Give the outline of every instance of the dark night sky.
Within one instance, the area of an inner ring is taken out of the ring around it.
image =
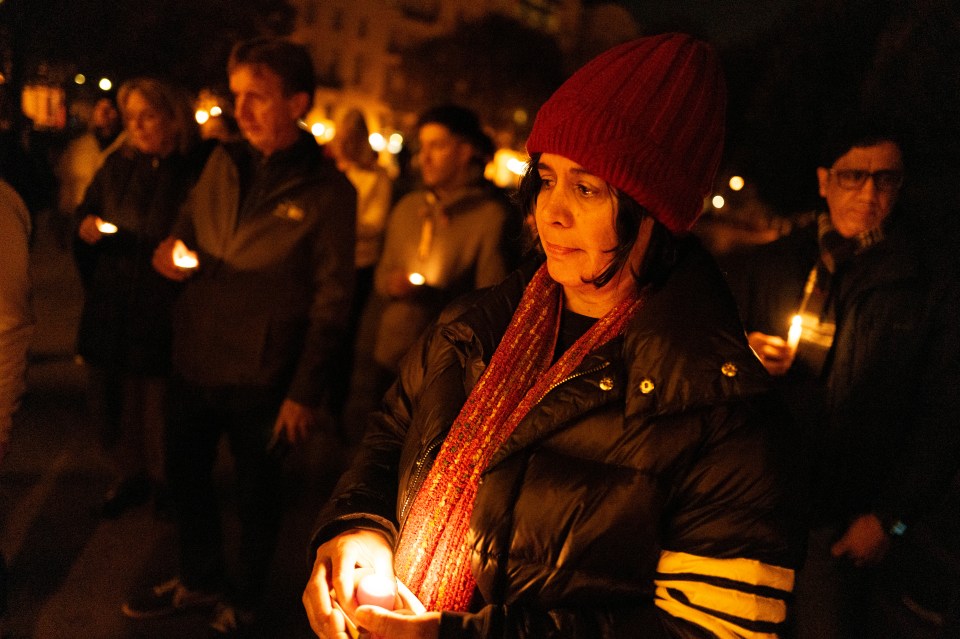
[[[946,152],[954,153],[955,143],[942,153],[943,141],[954,139],[960,100],[956,88],[960,57],[955,46],[960,26],[954,0],[883,0],[619,0],[635,17],[644,33],[686,29],[717,44],[725,58],[731,91],[730,130],[736,132],[740,148],[749,152],[743,160],[765,174],[774,195],[782,194],[783,203],[796,200],[797,187],[784,177],[803,173],[820,120],[874,92],[874,102],[912,126],[909,132],[929,152],[929,141],[938,140],[931,166],[954,166],[937,159]],[[10,24],[21,62],[46,58],[66,60],[79,66],[64,73],[81,71],[92,77],[109,72],[119,79],[146,73],[165,75],[192,89],[222,81],[225,58],[232,42],[247,35],[283,0],[0,0],[0,19]],[[880,99],[895,85],[897,101]],[[884,49],[883,34],[893,46]],[[865,84],[873,71],[874,82]]]
[[[649,27],[659,31],[669,27],[698,34],[722,47],[748,39],[783,22],[797,5],[795,0],[622,0],[618,3],[629,9],[642,27]]]
[[[0,9],[6,22],[12,22],[15,40],[27,74],[35,69],[37,60],[65,62],[73,66],[65,72],[81,71],[88,75],[111,74],[122,78],[140,74],[170,75],[192,88],[220,79],[226,53],[233,40],[252,35],[261,10],[280,4],[279,0],[7,0]]]
[[[23,55],[28,60],[40,58],[68,60],[88,68],[90,73],[154,73],[178,70],[196,78],[197,71],[190,71],[183,58],[203,65],[202,53],[212,47],[217,55],[222,55],[222,32],[240,33],[244,28],[243,22],[264,7],[277,3],[263,0],[6,0],[0,12],[19,17]],[[752,36],[781,21],[796,2],[792,0],[739,1],[723,0],[621,0],[621,4],[631,11],[644,30],[682,29],[700,34],[722,47]]]

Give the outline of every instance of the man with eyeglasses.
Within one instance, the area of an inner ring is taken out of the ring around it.
[[[795,637],[817,639],[896,636],[888,615],[902,605],[903,591],[896,568],[898,552],[925,514],[936,508],[958,467],[958,376],[956,287],[940,281],[924,269],[923,256],[895,206],[904,180],[903,153],[895,135],[862,119],[840,127],[830,140],[817,173],[819,192],[827,205],[813,223],[732,261],[728,277],[739,302],[749,342],[790,403],[804,442],[802,451],[810,500],[808,557],[795,589]]]

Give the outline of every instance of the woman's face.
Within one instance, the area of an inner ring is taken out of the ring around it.
[[[124,110],[124,119],[126,128],[132,144],[139,151],[146,154],[163,156],[169,154],[173,149],[173,141],[172,122],[165,114],[153,107],[139,91],[133,90],[127,97]]]
[[[610,261],[618,239],[615,228],[617,209],[617,194],[604,180],[590,173],[576,163],[559,155],[543,153],[536,168],[542,181],[542,185],[536,201],[535,216],[537,231],[547,257],[547,265],[551,277],[565,288],[587,291],[596,287],[583,281],[593,279],[600,274]]]

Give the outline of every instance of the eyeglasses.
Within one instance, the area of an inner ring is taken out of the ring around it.
[[[882,170],[873,172],[857,169],[830,169],[829,173],[836,177],[838,185],[845,190],[860,190],[868,178],[872,179],[875,187],[878,191],[890,193],[895,192],[902,186],[904,177],[902,171],[894,170]]]

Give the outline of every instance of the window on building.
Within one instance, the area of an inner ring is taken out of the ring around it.
[[[351,84],[353,86],[360,86],[362,83],[366,65],[364,57],[362,55],[358,55],[354,61],[353,74]]]
[[[431,23],[436,21],[440,15],[440,0],[398,0],[397,5],[401,12],[407,17],[414,20]]]
[[[318,4],[319,0],[305,0],[303,14],[304,22],[308,25],[312,25],[316,23]]]

